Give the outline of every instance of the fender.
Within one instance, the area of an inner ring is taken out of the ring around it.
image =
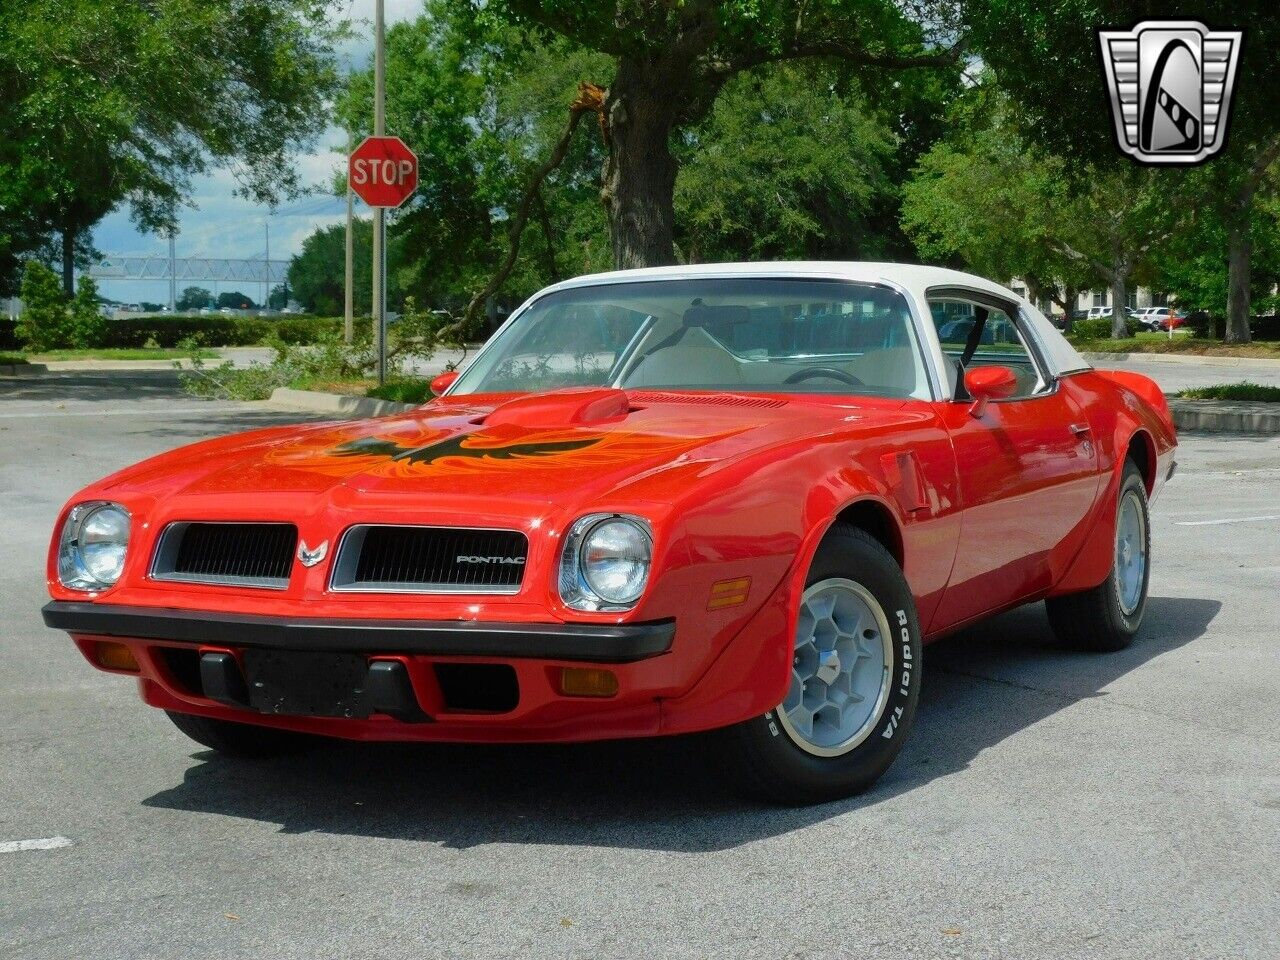
[[[806,504],[807,528],[793,562],[770,596],[719,653],[713,662],[686,694],[662,703],[661,729],[665,733],[691,732],[743,722],[777,706],[787,692],[791,670],[791,653],[799,612],[799,601],[810,566],[824,537],[845,511],[860,503],[873,502],[889,511],[901,537],[904,520],[886,491],[877,491],[874,481],[867,474],[847,474],[845,481],[861,480],[842,491],[846,497],[833,503],[826,502],[832,491],[819,485],[811,493]]]

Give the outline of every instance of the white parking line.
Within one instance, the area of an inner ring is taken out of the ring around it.
[[[1212,525],[1263,521],[1280,520],[1280,515],[1263,515],[1248,517],[1219,519],[1211,520],[1187,521],[1175,521],[1176,525],[1191,526]]]
[[[50,838],[34,839],[0,842],[0,853],[11,853],[34,850],[38,851],[58,849],[72,845],[72,840],[62,836],[56,836]]]

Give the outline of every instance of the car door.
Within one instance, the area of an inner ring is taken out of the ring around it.
[[[953,322],[960,315],[987,312],[983,332],[968,361],[968,366],[1001,365],[1014,369],[1019,385],[1011,398],[987,403],[980,416],[973,416],[971,402],[965,398],[939,404],[939,415],[951,437],[957,462],[962,510],[960,540],[953,571],[930,630],[944,630],[1047,590],[1083,543],[1085,521],[1096,496],[1099,479],[1096,450],[1086,413],[1068,380],[1053,379],[1020,320],[1017,305],[994,302],[978,293],[944,290],[929,301],[937,328],[965,329]],[[958,343],[955,334],[940,339],[953,393],[968,339]]]

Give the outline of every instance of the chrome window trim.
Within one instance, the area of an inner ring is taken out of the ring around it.
[[[516,595],[523,590],[525,583],[524,571],[521,576],[521,583],[511,586],[477,587],[473,585],[427,584],[417,585],[393,582],[353,585],[349,584],[360,555],[360,547],[369,529],[388,527],[407,529],[515,533],[524,537],[526,551],[524,568],[528,566],[530,540],[526,531],[517,528],[465,526],[425,524],[364,523],[350,526],[342,533],[330,567],[327,590],[332,593],[363,594],[392,594],[458,596],[475,595],[479,596]],[[340,575],[345,575],[349,580],[344,585],[338,582]]]
[[[228,520],[187,520],[183,521],[173,521],[166,525],[157,539],[147,574],[148,580],[218,586],[227,586],[282,591],[289,588],[294,567],[292,560],[295,554],[291,551],[290,575],[284,578],[225,576],[180,573],[171,570],[165,571],[160,568],[164,559],[172,566],[181,539],[177,535],[185,531],[191,524],[212,525],[249,525],[290,527],[294,529],[296,551],[298,533],[296,524],[288,521]]]
[[[925,308],[932,299],[963,301],[1000,310],[1007,315],[1023,339],[1029,357],[1043,384],[1042,388],[1026,396],[1005,398],[988,402],[1000,403],[1019,402],[1051,396],[1057,392],[1058,378],[1050,368],[1043,352],[1043,346],[1035,333],[1034,326],[1024,314],[1023,306],[1018,300],[993,294],[987,291],[956,284],[946,284],[928,287],[924,290]],[[946,353],[937,337],[935,328],[934,337],[940,362],[946,364]],[[946,396],[948,402],[970,404],[972,400]],[[931,310],[929,323],[933,325]]]

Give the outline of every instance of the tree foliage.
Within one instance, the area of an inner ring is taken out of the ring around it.
[[[0,219],[6,223],[0,243],[14,251],[52,233],[62,236],[64,289],[68,293],[77,244],[88,228],[125,202],[143,230],[172,227],[177,207],[190,192],[191,178],[217,164],[230,164],[245,195],[264,203],[289,193],[299,186],[290,153],[311,141],[324,124],[327,100],[336,85],[331,46],[342,30],[329,22],[329,0],[96,0],[30,0],[0,21],[0,128],[6,132],[0,140]]]
[[[1095,30],[1105,26],[1125,27],[1157,14],[1147,0],[966,0],[966,19],[976,46],[1015,95],[1031,138],[1044,149],[1074,158],[1111,159],[1111,165],[1130,166],[1116,148]],[[1253,208],[1259,196],[1275,191],[1280,170],[1280,60],[1274,53],[1280,43],[1280,23],[1274,0],[1191,0],[1176,7],[1178,19],[1199,20],[1215,28],[1246,28],[1224,150],[1193,176],[1165,169],[1159,178],[1167,195],[1178,191],[1181,211],[1209,210],[1224,226],[1221,249],[1229,288],[1228,341],[1248,342],[1252,259],[1258,221]]]

